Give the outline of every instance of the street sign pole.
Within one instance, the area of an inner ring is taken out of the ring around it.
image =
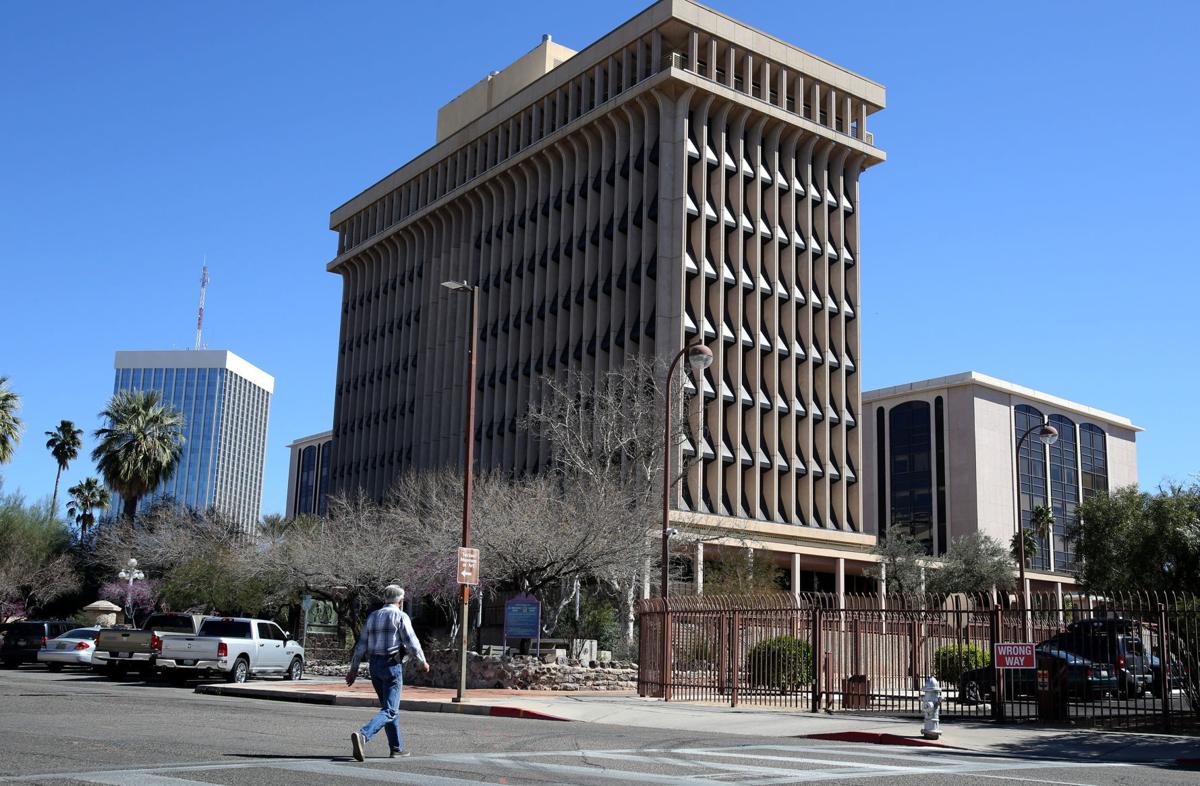
[[[476,357],[477,353],[479,287],[470,287],[470,313],[468,339],[468,354],[466,379],[467,409],[464,427],[464,480],[462,536],[462,550],[471,547],[471,527],[473,483]],[[459,618],[461,637],[459,649],[459,683],[457,693],[452,701],[460,703],[466,701],[469,598],[469,584],[465,581],[460,566],[459,579],[461,586],[461,606]]]

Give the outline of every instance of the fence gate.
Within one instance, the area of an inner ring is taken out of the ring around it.
[[[1176,729],[1197,724],[1200,665],[1200,599],[1178,595],[1034,595],[1024,611],[1013,597],[974,595],[889,597],[846,595],[840,606],[833,595],[780,593],[737,596],[688,596],[643,600],[639,606],[639,694],[665,700],[795,708],[801,710],[920,716],[924,679],[935,675],[942,685],[942,716],[978,719],[1067,721],[1090,725]],[[992,660],[996,643],[1036,643],[1034,669],[1002,669]]]

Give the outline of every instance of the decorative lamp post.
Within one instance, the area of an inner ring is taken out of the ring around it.
[[[127,587],[125,614],[130,623],[133,624],[132,589],[134,582],[138,580],[145,580],[145,575],[141,570],[137,569],[138,561],[134,558],[129,558],[126,569],[121,570],[118,574],[119,579],[128,582]]]
[[[1020,452],[1027,437],[1036,430],[1039,441],[1044,445],[1049,446],[1058,441],[1059,433],[1055,427],[1045,422],[1036,424],[1025,431],[1017,442],[1015,470],[1018,498],[1016,509],[1016,527],[1018,547],[1019,573],[1019,590],[1020,606],[1023,628],[1027,625],[1025,611],[1029,606],[1026,588],[1026,573],[1025,534],[1021,516],[1020,493]]]
[[[471,527],[474,455],[475,385],[478,332],[478,313],[479,287],[470,285],[467,281],[446,281],[441,284],[453,292],[469,294],[469,327],[467,353],[467,373],[466,377],[467,399],[464,433],[465,444],[462,531],[462,548],[468,548],[471,544]],[[462,703],[466,699],[469,596],[469,585],[464,583],[460,585],[461,594],[459,660],[459,684],[453,701]]]
[[[674,358],[669,368],[664,394],[665,402],[663,474],[661,560],[661,577],[660,596],[665,599],[668,595],[669,555],[669,539],[673,533],[669,523],[669,494],[671,483],[672,429],[672,387],[675,370],[680,360],[686,355],[692,372],[701,371],[709,367],[713,361],[713,352],[702,344],[693,344],[683,348]]]

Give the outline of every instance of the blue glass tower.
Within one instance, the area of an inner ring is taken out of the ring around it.
[[[114,393],[135,390],[158,390],[164,401],[184,415],[184,441],[180,461],[174,473],[147,497],[147,501],[170,499],[197,510],[218,509],[249,530],[259,519],[269,411],[275,379],[230,351],[221,350],[120,352],[116,353]]]

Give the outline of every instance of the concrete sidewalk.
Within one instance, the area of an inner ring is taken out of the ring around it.
[[[405,711],[441,712],[561,721],[571,721],[760,737],[802,737],[844,742],[869,742],[896,745],[939,745],[983,753],[1132,762],[1200,763],[1200,738],[1155,734],[1110,732],[1036,725],[948,721],[942,723],[943,735],[936,744],[921,739],[920,720],[873,715],[811,713],[788,708],[732,708],[728,706],[671,702],[639,697],[631,692],[567,692],[500,690],[470,690],[467,704],[453,704],[454,690],[404,686],[401,709]],[[345,706],[377,707],[377,700],[369,681],[361,681],[350,689],[340,680],[307,678],[299,682],[256,682],[239,685],[201,685],[195,689],[200,693]]]

